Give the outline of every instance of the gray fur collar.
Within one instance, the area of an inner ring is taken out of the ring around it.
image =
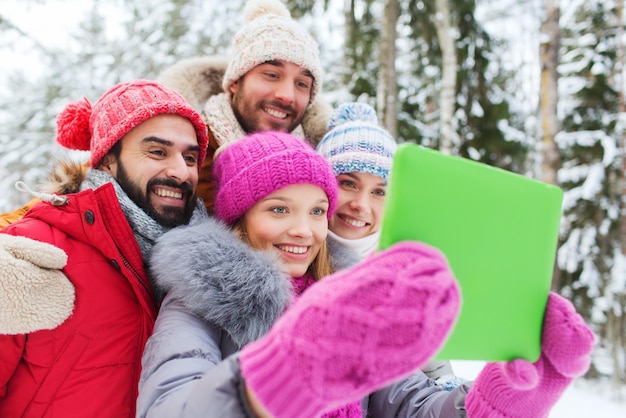
[[[228,60],[225,56],[215,56],[201,56],[184,59],[167,68],[157,77],[158,81],[178,92],[187,99],[192,106],[202,114],[208,99],[212,96],[223,92],[221,84]],[[302,127],[306,138],[315,147],[325,134],[327,125],[332,109],[330,104],[318,95],[315,101],[308,108],[302,122]]]
[[[153,248],[150,267],[157,286],[180,300],[189,311],[225,330],[240,347],[263,336],[294,299],[290,278],[280,272],[277,261],[270,253],[254,250],[240,240],[224,224],[212,218],[198,225],[177,227],[161,236]],[[338,270],[356,262],[357,257],[341,244],[329,242],[332,261]]]

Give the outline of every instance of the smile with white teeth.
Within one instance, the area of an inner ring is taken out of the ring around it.
[[[277,118],[284,119],[288,116],[288,113],[275,110],[274,109],[264,108],[264,111],[272,116]]]
[[[356,227],[363,227],[367,225],[367,222],[350,218],[345,218],[344,216],[343,220],[350,225]]]
[[[163,189],[155,189],[154,193],[159,196],[162,197],[178,199],[182,199],[183,195],[182,193]]]
[[[296,254],[303,254],[307,252],[309,247],[295,246],[281,245],[277,245],[277,248],[283,251]]]

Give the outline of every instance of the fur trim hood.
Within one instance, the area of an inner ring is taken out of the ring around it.
[[[176,91],[186,98],[195,109],[202,113],[208,99],[214,95],[223,93],[222,81],[229,59],[223,56],[202,56],[184,59],[166,69],[157,77],[157,81]],[[302,124],[303,131],[308,141],[315,147],[325,135],[328,121],[332,112],[332,106],[318,95],[315,100],[306,111]]]
[[[48,176],[47,180],[41,185],[41,190],[45,193],[52,193],[62,195],[80,192],[81,183],[85,180],[87,171],[89,167],[88,163],[81,163],[68,156],[56,159],[52,169]]]
[[[51,171],[47,179],[40,184],[37,191],[33,190],[22,181],[16,182],[15,186],[17,190],[31,195],[35,198],[25,206],[15,211],[3,214],[0,220],[0,226],[4,227],[13,223],[22,218],[27,211],[39,200],[46,201],[56,206],[65,204],[69,201],[65,195],[79,192],[89,169],[89,162],[85,162],[81,163],[69,157],[59,157],[55,160]]]
[[[163,235],[154,246],[150,266],[151,272],[158,286],[182,302],[186,309],[208,322],[218,325],[230,335],[237,346],[241,347],[263,336],[291,303],[294,297],[290,278],[280,271],[277,259],[270,253],[253,249],[239,239],[221,221],[211,218],[199,225],[178,227]],[[331,258],[337,269],[343,268],[356,261],[356,256],[340,244],[329,243]]]

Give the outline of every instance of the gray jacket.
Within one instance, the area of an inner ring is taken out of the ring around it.
[[[162,304],[153,333],[144,351],[136,417],[213,417],[218,418],[253,417],[245,395],[245,389],[238,364],[238,350],[246,344],[264,335],[293,299],[289,278],[281,273],[276,260],[266,253],[252,249],[237,238],[223,225],[212,218],[201,225],[180,227],[163,235],[153,249],[151,269],[157,283],[167,294]],[[419,371],[409,378],[378,391],[362,401],[364,416],[373,417],[457,418],[466,416],[463,404],[469,386],[463,385],[450,392],[443,390]],[[339,245],[329,242],[334,266],[339,269],[352,264],[358,259]]]

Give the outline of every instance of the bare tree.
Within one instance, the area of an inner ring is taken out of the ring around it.
[[[558,184],[558,171],[561,166],[560,153],[556,143],[555,138],[560,126],[557,114],[558,94],[558,68],[560,41],[560,29],[559,25],[560,11],[557,0],[546,0],[545,8],[546,14],[541,26],[540,59],[541,71],[539,100],[541,131],[541,150],[540,154],[541,162],[540,178],[545,182],[556,185]],[[552,287],[555,291],[558,286],[558,267],[555,262],[553,273]]]
[[[559,77],[557,68],[559,59],[560,37],[560,29],[559,25],[560,11],[557,0],[546,0],[546,15],[541,27],[540,60],[541,70],[540,93],[540,115],[542,132],[541,133],[541,180],[554,185],[558,183],[557,174],[561,164],[561,160],[558,148],[555,141],[555,137],[559,129],[559,124],[557,113],[558,92],[557,87]]]
[[[443,59],[441,99],[440,116],[440,151],[444,153],[451,154],[453,150],[455,131],[453,125],[453,119],[455,104],[456,83],[457,71],[457,58],[455,44],[455,37],[453,31],[454,26],[451,23],[449,0],[435,0],[436,12],[435,25]]]
[[[353,56],[355,53],[355,40],[358,30],[355,15],[355,0],[345,0],[344,5],[344,51],[343,55],[344,63],[343,67],[347,72],[343,76],[345,84],[349,85],[351,80],[351,75],[349,69],[354,69],[355,65]]]
[[[398,0],[385,0],[384,14],[382,32],[379,54],[379,73],[377,81],[377,113],[383,125],[395,139],[397,136],[397,87],[395,66],[396,52],[396,41],[397,35],[396,28],[398,17]]]

